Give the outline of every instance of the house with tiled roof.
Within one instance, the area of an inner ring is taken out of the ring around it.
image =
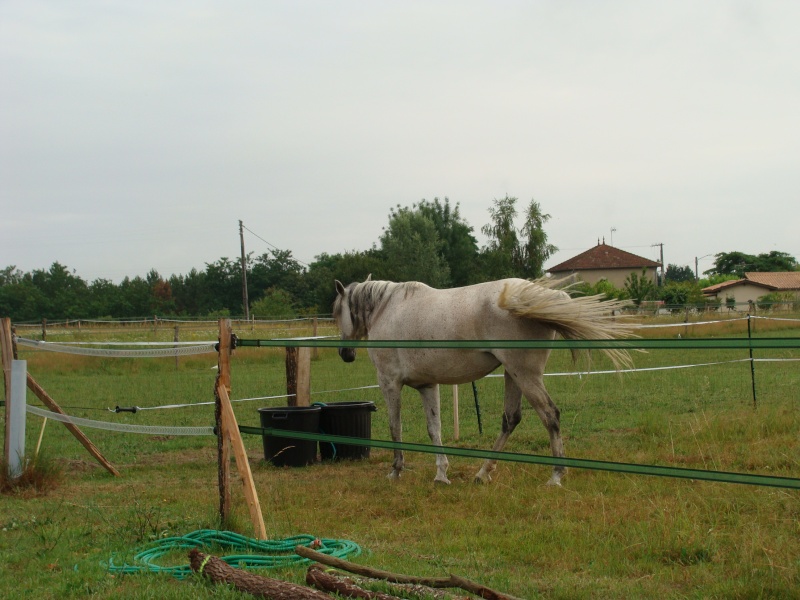
[[[744,304],[755,302],[767,294],[775,292],[787,292],[800,300],[800,271],[792,271],[790,272],[746,272],[744,278],[725,282],[707,287],[702,290],[703,294],[710,300],[717,300],[729,303]]]
[[[644,271],[645,276],[657,284],[657,270],[661,267],[660,263],[631,253],[598,241],[596,246],[546,270],[553,276],[560,278],[572,277],[593,285],[602,279],[606,279],[616,287],[620,288],[624,287],[626,279],[633,273],[640,277]]]

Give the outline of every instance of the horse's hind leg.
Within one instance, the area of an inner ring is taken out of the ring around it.
[[[545,387],[541,375],[524,382],[523,392],[531,405],[536,411],[549,434],[552,456],[561,458],[565,457],[560,430],[560,412],[550,397]],[[553,469],[548,485],[561,485],[561,479],[566,472],[566,467],[557,464]]]
[[[441,429],[441,417],[439,387],[438,385],[431,385],[419,389],[426,418],[428,434],[433,445],[442,446]],[[436,459],[437,473],[434,480],[436,482],[451,484],[446,474],[449,467],[449,462],[445,454],[436,454]]]
[[[509,437],[517,425],[521,420],[521,399],[522,393],[520,389],[507,372],[505,373],[504,410],[502,420],[502,425],[501,434],[495,442],[492,451],[502,451]],[[475,483],[488,483],[491,479],[491,473],[495,470],[497,461],[489,459],[485,461],[475,477]]]

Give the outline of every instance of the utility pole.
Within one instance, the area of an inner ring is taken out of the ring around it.
[[[664,258],[663,243],[658,243],[650,245],[652,247],[659,246],[660,248],[661,276],[659,280],[659,286],[663,286],[665,283],[665,273]]]
[[[244,242],[243,231],[243,224],[242,220],[239,220],[239,227],[241,250],[241,260],[242,282],[242,293],[244,312],[245,320],[249,320],[249,303],[247,286],[246,265],[246,259]]]
[[[700,257],[695,257],[695,281],[699,281],[699,260],[707,257],[712,255],[713,253],[712,254],[708,254]]]

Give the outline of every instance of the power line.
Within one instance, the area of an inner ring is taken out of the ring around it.
[[[284,250],[276,246],[259,235],[254,232],[246,226],[245,227],[242,223],[241,227],[260,240],[269,246],[273,249],[279,251],[284,251]],[[310,265],[298,259],[293,257],[293,260],[307,267],[310,267]],[[287,252],[291,252],[290,250]]]

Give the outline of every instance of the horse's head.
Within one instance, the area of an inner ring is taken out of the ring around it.
[[[354,323],[354,316],[351,306],[351,294],[356,284],[352,283],[346,287],[338,280],[334,280],[337,294],[333,307],[333,319],[340,331],[342,340],[358,339],[357,329]],[[356,349],[348,347],[340,347],[337,351],[344,362],[353,362],[356,357]]]

